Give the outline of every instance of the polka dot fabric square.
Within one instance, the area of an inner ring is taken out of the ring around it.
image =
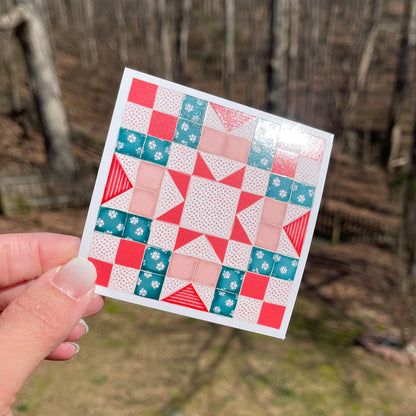
[[[277,337],[284,338],[303,270],[320,201],[332,142],[331,135],[176,84],[127,69],[123,78],[114,116],[111,124],[83,237],[80,254],[90,258],[97,270],[97,293],[159,309]]]

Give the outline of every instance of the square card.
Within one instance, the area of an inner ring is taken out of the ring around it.
[[[333,135],[264,112],[129,69],[125,69],[112,118],[82,239],[80,255],[89,258],[97,268],[97,294],[174,313],[280,338],[285,336],[307,258],[320,203],[332,145]]]

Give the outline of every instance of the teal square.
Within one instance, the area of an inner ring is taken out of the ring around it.
[[[230,293],[225,291],[216,289],[213,300],[211,305],[210,312],[213,313],[222,315],[230,317],[233,317],[234,312],[238,299],[238,295],[234,293]]]
[[[96,231],[109,234],[120,237],[124,234],[123,233],[127,216],[127,213],[125,212],[101,206],[98,214],[96,223],[95,230]]]
[[[271,274],[275,260],[274,259],[275,253],[257,247],[253,247],[250,258],[248,267],[248,271],[256,273],[269,276]]]
[[[165,250],[158,248],[147,246],[145,251],[144,258],[142,265],[142,270],[152,272],[160,275],[165,276],[167,271],[171,255],[171,251]]]
[[[284,176],[273,174],[270,174],[268,188],[266,192],[266,196],[284,202],[288,202],[291,196],[293,180],[289,178]]]
[[[131,214],[128,214],[123,235],[123,238],[135,241],[146,244],[148,240],[150,232],[150,229],[152,221],[146,218]]]
[[[147,136],[143,149],[142,156],[141,154],[141,159],[154,163],[161,165],[166,166],[168,161],[171,143],[168,141],[157,138],[151,136]]]
[[[141,271],[138,278],[137,283],[134,294],[140,296],[152,299],[158,300],[161,292],[164,280],[164,276],[149,272],[145,272]]]
[[[248,160],[247,164],[264,170],[271,171],[273,164],[275,149],[272,147],[267,145],[263,140],[253,139],[250,149]]]
[[[240,270],[235,269],[223,266],[218,280],[216,288],[222,290],[238,294],[240,291],[242,283],[244,278],[245,272]]]
[[[199,145],[202,128],[202,125],[180,118],[178,121],[173,141],[180,144],[196,149]]]
[[[135,157],[140,158],[145,140],[145,135],[140,133],[135,132],[131,130],[120,128],[117,142],[115,151],[126,155]]]
[[[312,206],[314,196],[315,192],[315,187],[308,185],[302,184],[298,182],[293,182],[292,186],[292,190],[290,200],[291,203],[311,208]]]
[[[207,106],[207,101],[188,95],[186,95],[183,101],[181,110],[180,115],[181,118],[194,122],[194,123],[203,124],[204,119]]]
[[[298,265],[298,259],[278,254],[274,256],[275,261],[271,275],[271,276],[279,278],[285,280],[293,280],[295,276]]]

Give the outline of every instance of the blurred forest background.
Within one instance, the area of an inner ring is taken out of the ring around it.
[[[416,415],[415,367],[416,361],[416,151],[415,128],[416,92],[416,0],[123,0],[0,0],[0,195],[1,201],[0,232],[48,231],[81,235],[89,200],[123,69],[127,66],[335,133],[335,143],[315,237],[286,341],[282,341],[109,300],[101,314],[89,319],[92,331],[81,344],[82,352],[72,363],[43,365],[36,371],[15,404],[16,415],[281,415]]]

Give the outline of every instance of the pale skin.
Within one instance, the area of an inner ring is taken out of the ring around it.
[[[76,341],[80,340],[85,333],[87,328],[80,319],[98,312],[103,307],[103,298],[94,294],[94,284],[96,273],[93,265],[85,259],[74,259],[78,253],[80,240],[76,237],[54,234],[39,233],[35,234],[8,234],[0,235],[0,416],[9,416],[17,394],[30,374],[44,358],[61,361],[71,359],[77,351]]]

